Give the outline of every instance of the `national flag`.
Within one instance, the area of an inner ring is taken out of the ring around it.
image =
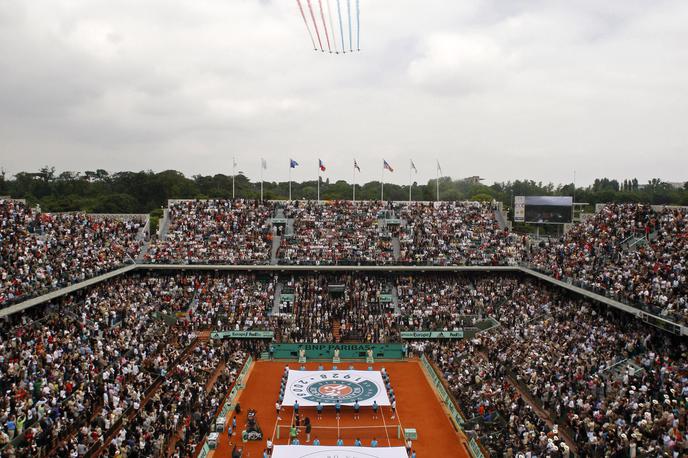
[[[233,166],[235,169],[237,165],[238,165],[236,161],[235,157],[233,157]]]
[[[411,159],[410,161],[410,165],[412,170],[416,173],[418,173],[417,169],[415,165]]]
[[[354,158],[354,168],[360,172],[361,171],[359,165],[358,165],[356,160]]]
[[[319,158],[319,167],[320,171],[324,172],[326,169],[326,168],[323,162]]]
[[[261,158],[261,165],[262,169],[266,170],[267,168],[267,163],[265,159],[263,158]]]
[[[391,172],[393,172],[394,171],[392,167],[388,164],[386,160],[383,159],[383,168],[389,170]]]
[[[290,159],[290,168],[294,168],[299,165],[296,160]]]
[[[438,174],[442,174],[442,171],[439,161],[437,161],[437,171],[440,173]]]

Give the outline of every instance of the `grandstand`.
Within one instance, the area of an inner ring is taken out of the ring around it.
[[[348,404],[340,419],[330,407],[318,421],[312,407],[302,407],[323,446],[335,446],[340,437],[348,448],[359,435],[367,447],[375,438],[391,457],[406,453],[407,440],[419,456],[682,456],[688,452],[688,347],[688,225],[686,208],[627,204],[603,204],[556,239],[544,240],[513,233],[497,205],[474,202],[431,202],[195,200],[170,200],[158,234],[149,234],[147,215],[49,214],[17,200],[0,200],[0,416],[0,456],[228,456],[238,449],[259,457],[269,442],[286,448],[296,412],[289,402],[278,415],[285,364],[296,378],[299,372],[386,372],[384,391],[398,401],[396,413],[382,403],[379,419],[367,404],[357,423]],[[262,436],[256,441],[242,436],[253,431],[247,409],[255,409]],[[305,428],[298,427],[298,441],[305,447]],[[336,387],[342,393],[368,386],[364,386]],[[293,456],[282,447],[278,456]],[[233,417],[239,421],[230,437]]]

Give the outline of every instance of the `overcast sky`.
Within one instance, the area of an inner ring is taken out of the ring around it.
[[[420,171],[413,177],[421,183],[435,176],[435,158],[440,161],[444,174],[456,177],[480,175],[490,182],[528,177],[542,181],[571,182],[575,168],[579,185],[601,176],[688,181],[688,0],[458,0],[361,0],[361,52],[343,55],[314,52],[295,0],[239,0],[0,0],[0,165],[11,173],[52,165],[61,170],[179,170],[187,174],[232,173],[232,155],[236,155],[239,169],[255,180],[259,176],[260,156],[267,159],[266,180],[286,180],[289,156],[302,164],[293,173],[294,180],[314,179],[318,157],[326,163],[330,179],[350,179],[354,156],[363,169],[359,181],[379,179],[383,157],[396,169],[386,180],[407,183],[411,157]]]

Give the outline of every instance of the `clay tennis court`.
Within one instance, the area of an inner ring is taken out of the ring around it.
[[[353,446],[356,438],[360,439],[363,446],[369,446],[372,439],[376,438],[380,447],[404,445],[403,428],[415,428],[419,438],[412,443],[418,457],[469,457],[465,436],[455,430],[452,423],[426,378],[419,362],[412,359],[404,362],[379,362],[372,364],[374,371],[384,367],[388,373],[397,399],[397,415],[392,419],[391,407],[381,407],[376,420],[370,407],[361,407],[359,420],[353,419],[353,408],[343,406],[339,421],[332,406],[326,406],[321,419],[316,419],[316,408],[300,407],[301,425],[308,416],[312,425],[311,442],[317,435],[322,445],[335,445],[338,434],[347,446]],[[302,366],[294,361],[289,362],[257,361],[252,367],[238,400],[241,406],[241,413],[237,418],[237,431],[230,442],[225,428],[213,457],[229,457],[234,443],[243,447],[244,457],[261,457],[266,445],[266,439],[272,437],[275,445],[288,444],[289,440],[288,428],[293,418],[293,407],[283,407],[278,421],[275,406],[279,393],[280,383],[286,363],[294,370]],[[249,409],[256,409],[258,422],[264,434],[264,440],[242,443],[241,432],[246,422],[246,416]],[[343,362],[337,365],[340,369],[352,367],[358,370],[365,370],[371,365],[361,362],[355,363]],[[334,365],[329,362],[311,362],[304,365],[307,370],[317,370],[322,365],[326,371]],[[307,445],[306,436],[302,429],[299,435],[300,444]],[[401,438],[397,437],[398,424],[402,430]],[[278,424],[280,428],[279,440],[277,434]]]

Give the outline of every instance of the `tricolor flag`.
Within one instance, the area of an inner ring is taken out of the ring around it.
[[[386,160],[383,159],[383,168],[389,170],[391,172],[393,172],[394,171],[392,167],[388,164]]]
[[[442,171],[439,161],[437,161],[437,171],[440,173],[438,174],[442,174]]]
[[[359,165],[358,165],[356,160],[354,158],[354,168],[360,172],[361,171]]]
[[[296,160],[290,159],[290,168],[294,168],[299,165]]]
[[[323,162],[319,158],[319,167],[320,171],[324,172],[326,169],[326,168]]]
[[[261,165],[262,169],[266,170],[267,168],[267,163],[265,159],[263,158],[261,158]]]
[[[412,160],[410,161],[411,169],[416,173],[418,173],[417,169],[415,165]]]

